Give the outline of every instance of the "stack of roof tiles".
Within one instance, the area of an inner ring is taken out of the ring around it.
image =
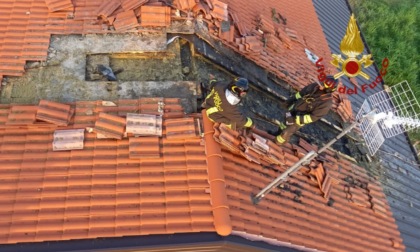
[[[178,99],[143,99],[111,102],[78,102],[68,105],[76,111],[68,126],[61,126],[48,122],[39,122],[34,118],[39,106],[20,106],[19,111],[34,114],[33,119],[10,124],[10,114],[15,110],[13,105],[0,105],[0,216],[0,243],[35,242],[122,236],[198,232],[216,232],[221,235],[238,235],[275,244],[282,242],[328,251],[403,251],[402,241],[379,183],[369,178],[365,170],[329,151],[323,162],[309,167],[303,167],[301,172],[292,176],[282,187],[276,188],[257,205],[253,205],[249,196],[265,186],[314,146],[301,141],[301,147],[288,144],[280,148],[261,136],[243,137],[221,125],[214,125],[204,116],[204,144],[197,131],[192,126],[199,116],[184,117]],[[144,104],[152,111],[164,117],[162,137],[157,136],[110,138],[99,138],[96,132],[85,132],[83,149],[64,151],[53,151],[54,132],[61,129],[74,129],[94,126],[104,112],[122,118],[127,113],[138,113]],[[152,110],[152,101],[157,102]],[[62,115],[69,113],[63,110]]]

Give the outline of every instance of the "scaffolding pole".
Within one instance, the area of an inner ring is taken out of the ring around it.
[[[359,124],[359,122],[355,121],[341,132],[341,133],[331,140],[323,147],[317,152],[313,151],[308,152],[305,156],[292,166],[279,176],[273,181],[259,192],[259,193],[255,195],[251,194],[251,199],[253,204],[257,204],[269,193],[276,187],[285,181],[289,177],[299,170],[303,165],[307,165],[310,161],[328,148],[343,136],[346,134]]]

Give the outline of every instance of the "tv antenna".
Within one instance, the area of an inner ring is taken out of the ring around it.
[[[407,81],[404,81],[390,87],[385,87],[385,90],[379,92],[368,97],[363,103],[353,123],[347,127],[338,135],[317,151],[310,151],[303,157],[268,185],[255,195],[251,195],[251,199],[254,204],[258,204],[262,199],[276,187],[286,180],[303,166],[309,164],[311,160],[317,156],[358,125],[362,136],[368,148],[370,155],[373,156],[381,146],[386,138],[390,138],[404,132],[412,130],[420,126],[420,107],[418,102]]]

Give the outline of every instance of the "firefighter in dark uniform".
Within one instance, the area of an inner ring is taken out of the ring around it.
[[[281,123],[279,129],[275,134],[276,136],[275,141],[279,146],[289,141],[292,135],[303,126],[309,124],[318,120],[327,114],[331,108],[333,103],[332,98],[332,93],[336,90],[337,84],[337,80],[329,74],[322,85],[321,85],[316,82],[308,85],[287,100],[288,111],[285,116],[285,123]]]
[[[206,109],[206,113],[209,119],[213,122],[217,122],[226,124],[230,128],[234,130],[250,129],[254,127],[254,124],[251,118],[243,116],[238,106],[242,99],[246,96],[248,89],[248,80],[245,78],[237,78],[231,82],[219,81],[212,79],[210,81],[210,86],[209,88],[210,92],[207,96],[202,106],[202,107]]]

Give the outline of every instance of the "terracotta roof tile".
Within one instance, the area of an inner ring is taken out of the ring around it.
[[[111,15],[117,8],[121,6],[121,1],[119,0],[109,0],[111,1],[106,1],[102,2],[97,11],[97,16],[107,17]]]
[[[141,25],[144,26],[169,26],[171,21],[171,11],[170,7],[158,6],[141,6]]]
[[[126,117],[127,123],[126,132],[131,133],[137,135],[152,135],[161,136],[162,134],[162,116],[152,115],[127,113],[127,119]]]
[[[133,10],[129,10],[129,11],[122,12],[118,14],[117,15],[115,20],[113,23],[114,26],[117,31],[126,31],[135,28],[139,25],[136,17]]]
[[[134,159],[145,158],[159,158],[160,156],[160,149],[159,138],[157,137],[130,137],[129,140],[129,154],[130,158]]]
[[[175,3],[177,7],[178,6],[180,10],[190,10],[196,5],[196,1],[194,0],[175,0],[174,3]]]
[[[121,3],[122,7],[125,11],[132,10],[133,10],[149,1],[147,0],[122,0]]]
[[[161,234],[189,232],[214,232],[212,209],[210,199],[207,169],[204,147],[199,138],[169,140],[161,137],[146,137],[117,140],[113,139],[96,139],[94,133],[85,133],[84,149],[58,152],[53,151],[52,144],[57,126],[52,125],[41,128],[6,125],[0,128],[0,159],[2,164],[0,189],[1,215],[0,227],[0,240],[4,243],[29,242],[49,240],[61,240],[134,235]],[[76,102],[76,117],[96,112],[103,104],[99,102]],[[6,113],[10,113],[9,106],[1,105],[0,115],[7,118]],[[19,109],[15,111],[27,111],[31,107]],[[131,103],[127,101],[123,104],[138,104],[138,100]],[[101,120],[103,116],[101,113],[97,119]],[[132,159],[132,153],[137,159]]]
[[[97,17],[97,10],[99,7],[99,3],[98,5],[92,6],[76,6],[75,9],[74,18],[75,20],[94,19]]]
[[[259,15],[257,19],[258,24],[257,27],[257,28],[265,33],[274,34],[275,32],[274,23],[273,19],[269,16],[261,15]]]
[[[38,106],[38,109],[36,113],[36,119],[39,120],[48,122],[53,123],[60,126],[67,126],[69,123],[72,116],[73,116],[74,110],[70,105],[64,104],[59,103],[45,100],[41,100]]]
[[[233,9],[232,11],[229,7],[229,14],[231,17],[233,21],[234,26],[235,25],[239,32],[241,36],[245,36],[248,35],[249,32],[244,22],[241,22],[239,18],[235,12]]]
[[[234,27],[235,26],[231,25],[230,26],[229,30],[228,30],[224,32],[223,33],[222,29],[219,29],[219,37],[229,42],[233,42],[234,40]]]
[[[184,139],[193,137],[197,137],[198,133],[198,131],[196,128],[196,123],[193,118],[180,118],[178,119],[166,119],[164,123],[164,124],[166,131],[166,138],[169,139]]]
[[[73,5],[71,0],[67,0],[63,1],[59,0],[45,0],[47,6],[50,12],[53,12],[63,10],[73,9]]]
[[[64,150],[83,149],[84,131],[84,129],[77,129],[75,130],[57,130],[54,132],[53,151]]]
[[[163,115],[163,118],[176,118],[183,117],[185,114],[183,109],[179,102],[181,101],[177,98],[139,98],[139,113],[148,114]]]
[[[213,9],[213,5],[212,1],[214,0],[204,0],[206,3],[210,8],[211,9]]]
[[[36,120],[35,116],[38,109],[38,106],[32,106],[16,105],[11,107],[6,124],[10,125],[15,124],[33,124]]]
[[[321,190],[324,194],[324,198],[327,198],[327,200],[330,196],[333,185],[337,185],[340,183],[338,179],[334,178],[327,172],[325,178],[322,183]]]
[[[122,117],[115,116],[101,112],[100,114],[99,112],[99,117],[95,124],[95,131],[98,133],[102,134],[106,137],[121,139],[125,130],[125,123],[126,125],[125,119],[121,118]]]
[[[128,113],[138,113],[139,111],[139,100],[120,100],[117,102],[119,107],[118,115],[121,116],[127,116]]]
[[[216,0],[212,0],[213,8],[211,12],[211,15],[216,19],[228,21],[228,5],[225,3],[221,1]]]

